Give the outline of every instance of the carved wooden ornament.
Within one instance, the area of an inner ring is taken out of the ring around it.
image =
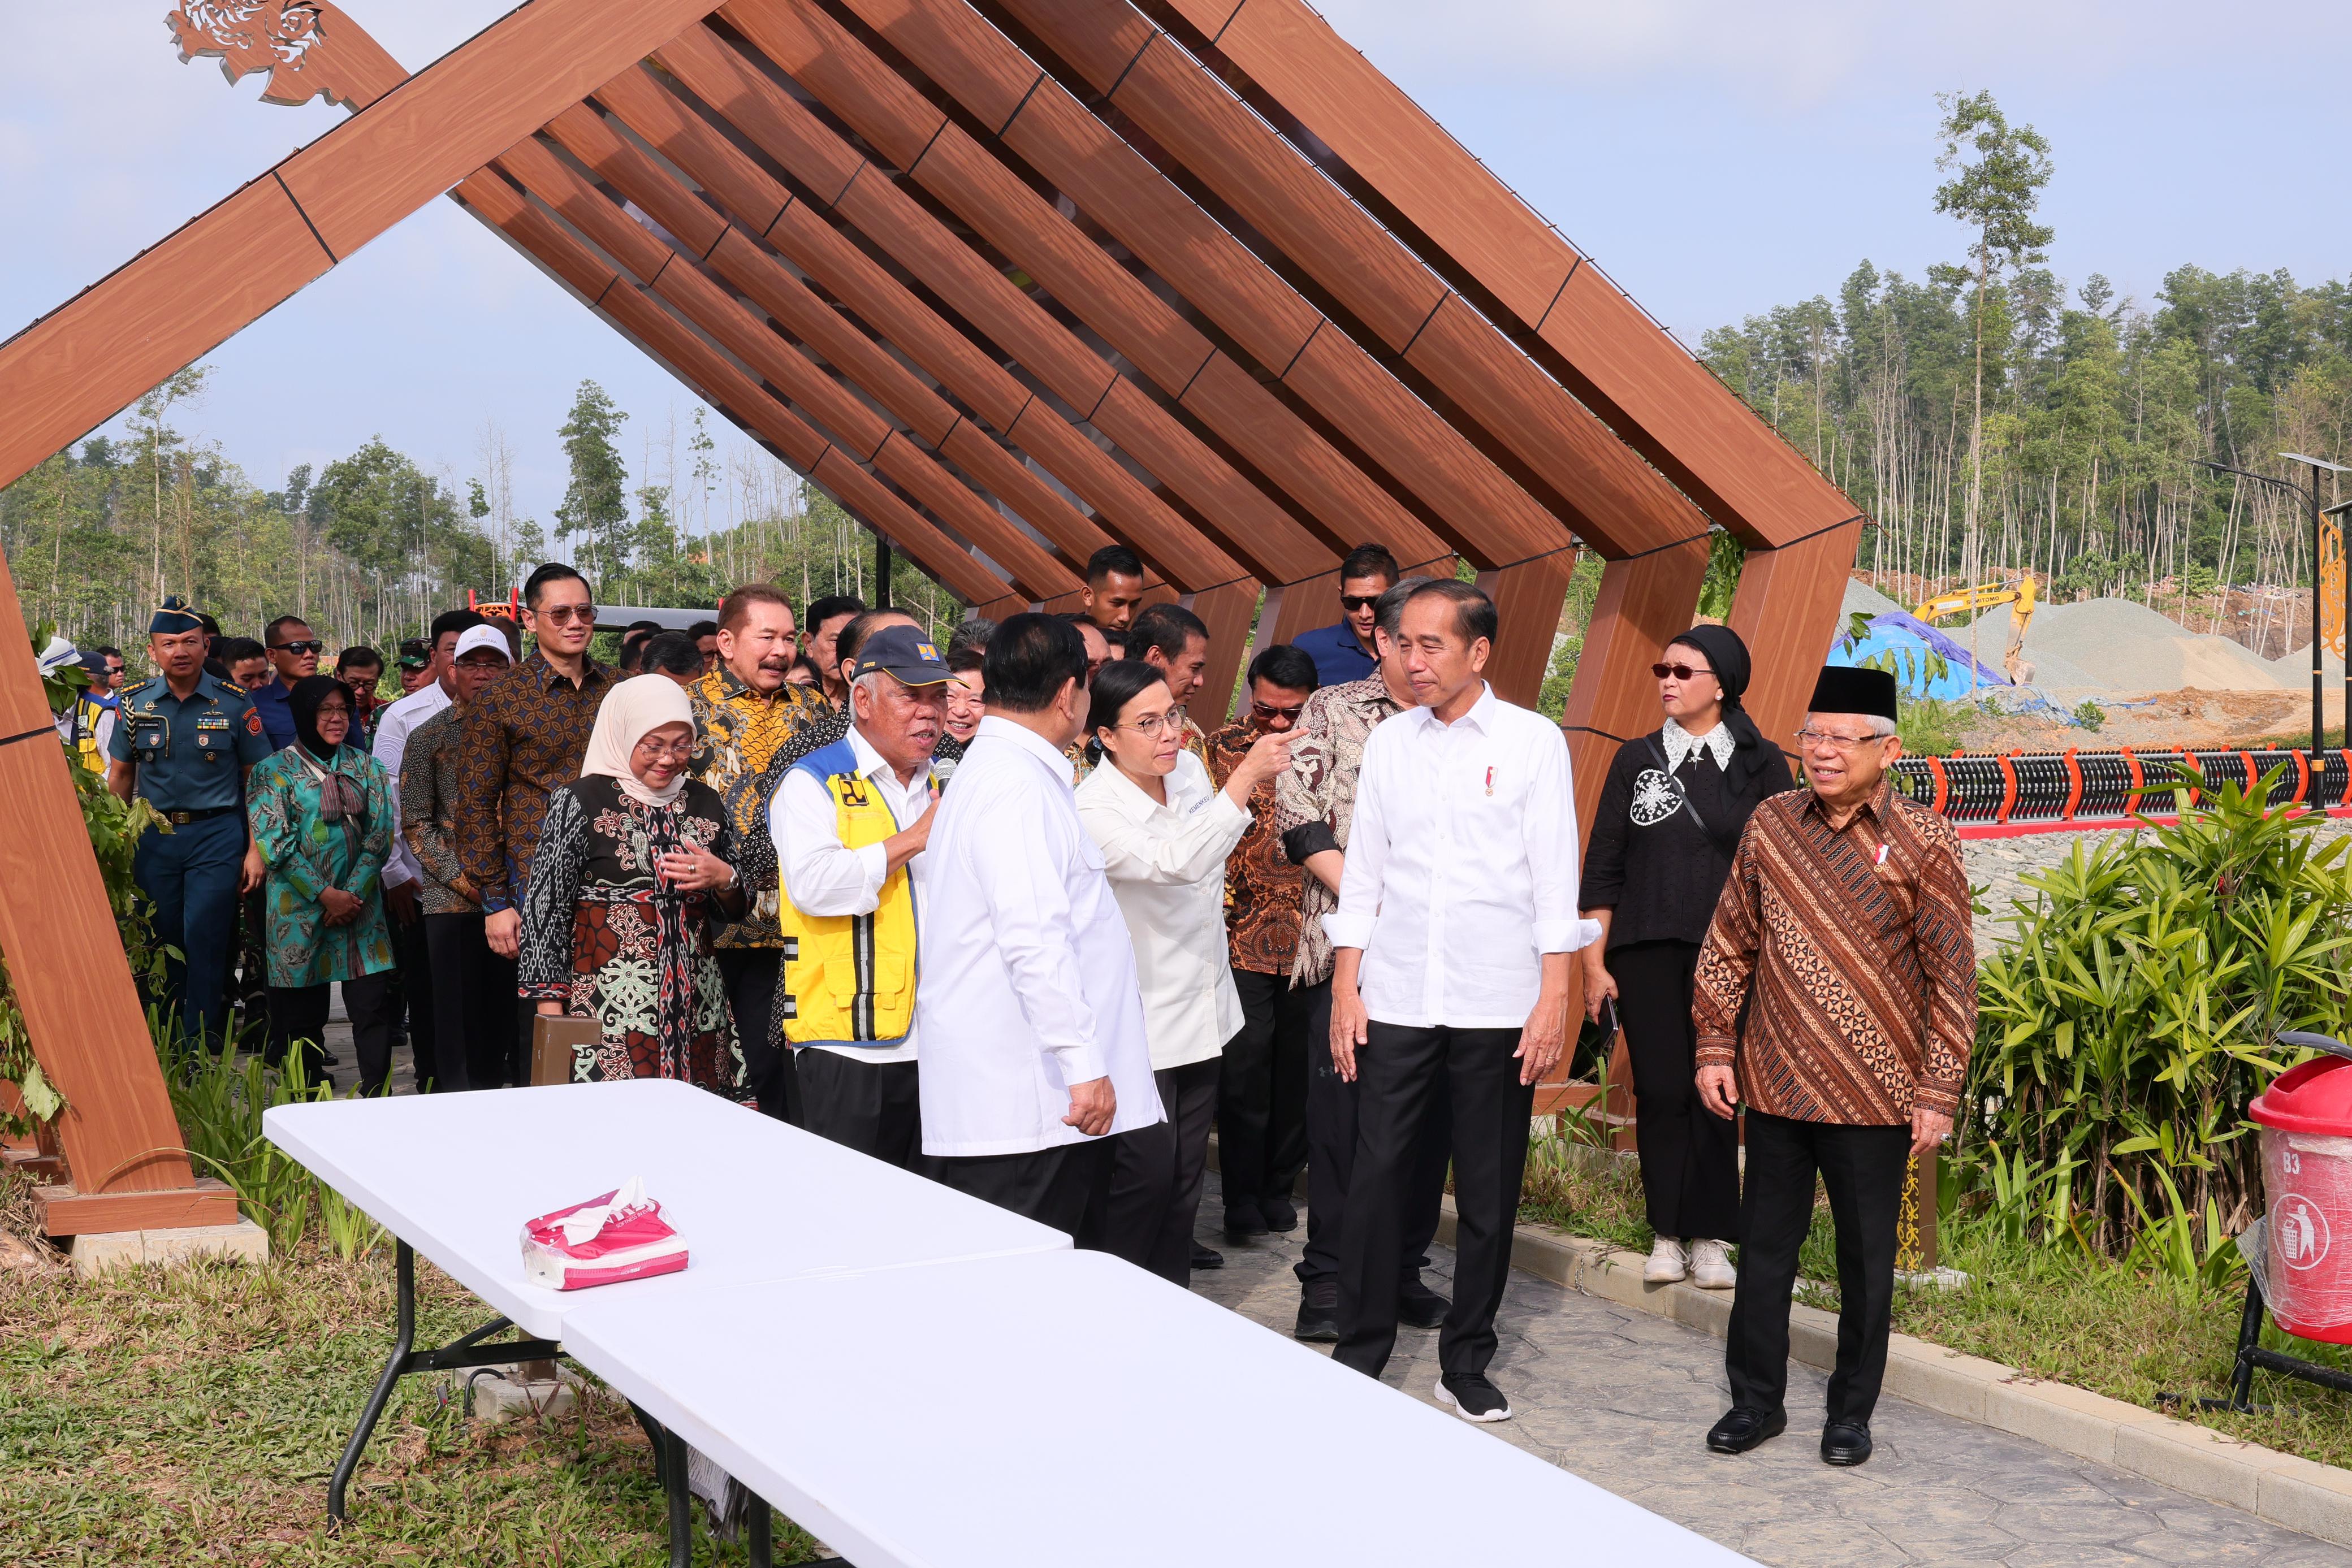
[[[233,84],[249,74],[268,73],[263,101],[284,106],[301,105],[317,96],[354,108],[356,95],[339,62],[325,17],[329,7],[310,0],[181,0],[167,18],[184,64],[200,56],[220,58],[225,78]]]

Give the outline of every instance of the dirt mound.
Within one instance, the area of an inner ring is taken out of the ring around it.
[[[2037,684],[2058,686],[2054,674],[2063,664],[2080,671],[2094,685],[2117,692],[2166,692],[2188,689],[2249,692],[2281,690],[2288,685],[2275,667],[2229,638],[2192,632],[2159,612],[2126,599],[2103,598],[2077,603],[2041,607],[2027,639],[2028,655],[2037,665]]]
[[[1842,635],[1848,616],[1857,612],[1871,617],[1887,613],[1907,613],[1909,608],[1878,591],[1861,580],[1849,578],[1840,612],[1840,631]]]

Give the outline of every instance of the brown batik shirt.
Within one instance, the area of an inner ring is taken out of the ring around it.
[[[1842,831],[1832,829],[1816,795],[1801,789],[1766,799],[1748,821],[1701,953],[1696,981],[1696,1065],[1736,1066],[1743,1102],[1759,1113],[1807,1122],[1876,1125],[1908,1124],[1916,1107],[1949,1115],[1955,1113],[1975,1031],[1977,993],[1970,896],[1953,826],[1941,814],[1901,798],[1885,782]]]
[[[1266,779],[1255,789],[1248,804],[1253,821],[1226,862],[1225,903],[1230,963],[1234,968],[1262,974],[1288,975],[1294,964],[1299,938],[1301,884],[1307,874],[1286,858],[1274,827],[1276,779]],[[1210,776],[1220,790],[1262,734],[1248,719],[1234,721],[1205,738]]]
[[[598,709],[615,679],[610,669],[588,659],[576,686],[537,652],[485,687],[462,721],[455,808],[459,862],[467,879],[480,891],[486,914],[520,907],[548,797],[553,789],[577,780]]]
[[[732,815],[733,807],[745,803],[749,791],[739,795],[737,785],[763,774],[778,753],[813,724],[836,716],[822,698],[810,689],[787,684],[771,696],[759,693],[722,663],[688,688],[696,727],[696,745],[688,773],[730,804],[730,822],[739,841],[767,838],[763,805],[757,821]],[[719,948],[781,948],[783,945],[773,886],[755,894],[743,920],[727,923],[713,940]]]
[[[404,747],[399,782],[401,833],[421,870],[420,894],[422,910],[426,915],[478,914],[480,908],[471,883],[466,878],[456,852],[454,811],[458,749],[462,733],[462,714],[456,706],[443,708],[412,730]]]
[[[1327,849],[1345,850],[1352,822],[1365,742],[1378,723],[1402,710],[1378,673],[1363,679],[1320,688],[1309,696],[1294,733],[1290,768],[1276,778],[1275,829],[1287,859],[1301,867],[1309,856]],[[1315,876],[1301,870],[1298,950],[1291,970],[1294,986],[1310,986],[1329,979],[1335,956],[1321,917],[1337,910],[1338,896]]]

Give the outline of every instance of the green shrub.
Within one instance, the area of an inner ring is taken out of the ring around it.
[[[2316,840],[2315,818],[2263,811],[2268,778],[2253,794],[2227,785],[2172,825],[2113,835],[2094,850],[2078,841],[2065,863],[2024,879],[2039,894],[2013,905],[1996,955],[1979,966],[1979,1026],[1968,1103],[1976,1119],[1958,1171],[1978,1213],[2013,1242],[2063,1242],[2176,1277],[2219,1282],[2238,1266],[2229,1240],[2262,1210],[2259,1152],[2246,1105],[2298,1056],[2273,1043],[2283,1028],[2346,1033],[2352,892],[2351,839]]]
[[[2103,730],[2105,715],[2104,708],[2094,699],[2085,698],[2072,710],[2072,716],[2079,726],[2088,731],[2095,734]]]
[[[282,1066],[273,1066],[232,1046],[217,1053],[162,1047],[175,1116],[193,1163],[234,1188],[245,1215],[268,1231],[273,1256],[291,1256],[316,1216],[327,1245],[346,1260],[367,1255],[382,1239],[381,1228],[268,1139],[263,1129],[264,1113],[274,1106],[334,1099],[331,1084],[309,1081],[300,1051],[289,1051]]]

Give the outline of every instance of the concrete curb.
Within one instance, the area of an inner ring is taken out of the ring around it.
[[[2032,1379],[2007,1365],[1964,1354],[1900,1333],[1892,1334],[1884,1390],[1931,1409],[2006,1431],[2205,1500],[2240,1509],[2273,1524],[2340,1545],[2352,1546],[2352,1472],[2268,1448],[2071,1385]],[[1703,1291],[1687,1283],[1652,1286],[1642,1280],[1644,1256],[1521,1220],[1515,1235],[1513,1266],[1567,1288],[1725,1336],[1732,1292]],[[1836,1315],[1820,1309],[1791,1305],[1791,1356],[1821,1371],[1834,1366]],[[1451,1197],[1444,1200],[1437,1239],[1452,1246],[1456,1216]]]

